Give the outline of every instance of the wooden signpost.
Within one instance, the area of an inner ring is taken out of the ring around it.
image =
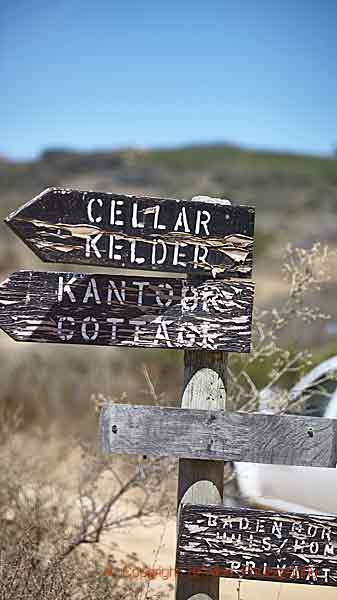
[[[337,586],[337,517],[321,515],[302,515],[295,513],[281,513],[248,509],[228,508],[216,506],[185,505],[181,510],[177,548],[176,570],[184,573],[256,580],[320,585],[325,586]]]
[[[230,412],[226,387],[227,352],[250,352],[254,283],[240,280],[251,276],[254,226],[254,208],[233,206],[226,200],[205,198],[191,202],[86,191],[49,188],[8,217],[6,222],[44,262],[74,263],[185,274],[185,278],[123,276],[114,274],[24,271],[13,273],[0,286],[0,327],[15,340],[75,344],[185,349],[185,370],[181,409],[104,404],[100,416],[100,449],[104,452],[179,456],[178,493],[177,600],[219,600],[219,577],[232,577],[329,585],[337,585],[336,553],[337,541],[337,519],[333,517],[286,515],[247,509],[228,509],[223,506],[224,461],[242,461],[335,468],[337,459],[337,421],[319,418],[254,414]]]
[[[125,277],[83,273],[21,271],[13,274],[0,285],[0,327],[16,340],[60,343],[169,348],[185,348],[249,352],[250,347],[253,298],[254,287],[252,283],[236,281],[211,280],[203,281],[178,279]]]
[[[219,202],[188,202],[177,200],[129,196],[106,193],[50,188],[10,215],[6,222],[44,262],[78,263],[103,266],[183,273],[190,272],[211,276],[250,277],[252,269],[252,253],[254,226],[254,209],[249,207],[224,205]]]

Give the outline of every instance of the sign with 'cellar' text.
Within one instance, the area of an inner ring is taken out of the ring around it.
[[[322,515],[302,515],[295,513],[281,513],[241,508],[229,508],[218,506],[186,505],[181,508],[177,553],[177,570],[182,573],[212,575],[218,577],[224,577],[321,585],[326,586],[337,586],[337,517]]]
[[[141,278],[99,274],[58,272],[20,271],[13,274],[0,285],[0,327],[15,340],[60,343],[144,347],[205,349],[238,352],[250,352],[250,343],[254,284],[249,282],[214,280],[201,281],[165,278]]]
[[[49,188],[8,217],[5,221],[44,262],[76,263],[159,271],[204,274],[214,277],[250,277],[252,269],[252,256],[254,225],[254,208],[198,201],[186,202],[181,200],[140,197],[90,191]]]

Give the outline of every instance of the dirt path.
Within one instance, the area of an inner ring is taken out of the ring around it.
[[[128,527],[115,533],[106,535],[103,541],[103,548],[108,552],[112,540],[118,543],[120,550],[117,557],[120,561],[129,554],[136,553],[140,559],[150,566],[162,571],[151,583],[151,589],[160,589],[166,592],[168,600],[174,600],[174,574],[169,571],[174,568],[175,545],[175,520],[171,518],[169,520],[152,517],[143,523]],[[315,587],[308,585],[300,585],[243,581],[240,587],[240,600],[336,600],[337,595],[336,588]],[[221,600],[238,600],[238,584],[237,580],[221,579]],[[132,561],[127,558],[128,573],[135,577],[144,575],[136,570],[132,571]]]

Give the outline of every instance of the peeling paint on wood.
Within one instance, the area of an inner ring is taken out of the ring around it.
[[[254,208],[213,203],[130,196],[108,193],[49,188],[8,217],[5,221],[44,262],[76,263],[159,271],[201,273],[217,278],[226,276],[250,278],[252,270],[252,256],[254,225]]]
[[[182,348],[246,352],[250,350],[254,285],[250,282],[183,280],[184,279],[127,277],[97,274],[59,272],[20,271],[13,274],[0,285],[0,327],[16,340],[74,344],[166,348]]]
[[[181,508],[177,550],[176,568],[179,572],[193,574],[236,578],[329,586],[337,586],[337,516],[306,515],[215,506],[187,505]]]
[[[100,423],[100,448],[103,453],[112,453],[163,456],[174,456],[182,458],[306,466],[336,468],[337,436],[337,420],[314,417],[221,411],[114,404],[102,405]]]

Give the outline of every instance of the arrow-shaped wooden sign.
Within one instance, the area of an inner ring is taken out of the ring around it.
[[[0,327],[15,340],[59,343],[164,348],[185,348],[249,352],[250,348],[254,283],[249,282],[201,281],[165,278],[143,278],[84,273],[21,271],[13,274],[0,285]]]
[[[95,265],[159,271],[203,273],[214,277],[250,277],[252,269],[252,253],[254,226],[254,208],[195,201],[188,202],[177,200],[140,197],[97,192],[49,188],[8,217],[6,222],[40,258],[46,262],[91,264]]]

